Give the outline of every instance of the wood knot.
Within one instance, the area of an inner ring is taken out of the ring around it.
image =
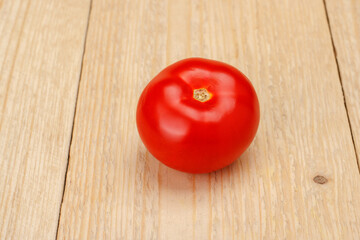
[[[314,182],[320,184],[324,184],[328,182],[327,178],[326,178],[323,176],[318,175],[314,177],[313,180]]]

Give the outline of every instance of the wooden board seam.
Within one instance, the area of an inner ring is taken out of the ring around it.
[[[70,153],[72,142],[74,129],[76,113],[78,100],[80,86],[83,69],[84,55],[85,57],[87,39],[89,26],[91,12],[92,8],[92,4],[93,0],[90,0],[88,15],[87,23],[85,31],[85,37],[83,47],[81,63],[78,81],[77,93],[76,96],[75,103],[72,126],[69,145],[67,163],[65,173],[63,189],[61,202],[59,208],[59,214],[56,233],[56,239],[58,239],[58,234],[60,223],[62,206],[63,206],[64,195],[66,186],[67,176],[70,158]]]
[[[360,169],[359,156],[357,151],[355,142],[354,138],[353,129],[352,127],[347,104],[346,97],[344,89],[343,84],[340,67],[339,66],[336,50],[336,47],[334,43],[333,34],[331,29],[330,20],[328,15],[328,11],[326,3],[326,0],[323,0],[327,23],[329,30],[333,51],[334,56],[336,63],[337,71],[341,87],[344,103],[345,108],[348,122],[350,130],[351,136],[355,154],[357,164],[359,172],[360,174]]]

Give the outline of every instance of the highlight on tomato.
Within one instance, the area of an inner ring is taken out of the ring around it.
[[[167,67],[151,80],[142,92],[137,106],[136,121],[139,134],[145,146],[154,157],[169,167],[188,173],[206,173],[218,170],[232,163],[246,150],[253,140],[257,131],[260,117],[258,100],[255,90],[247,77],[234,67],[222,62],[200,58],[188,58],[175,63]]]

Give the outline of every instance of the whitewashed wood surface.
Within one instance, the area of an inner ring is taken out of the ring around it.
[[[321,239],[360,239],[360,178],[357,160],[360,146],[360,35],[360,1],[340,0],[276,0],[272,1],[232,0],[187,1],[125,0],[43,0],[0,0],[0,239]],[[261,121],[257,136],[248,150],[231,166],[211,174],[193,175],[172,170],[161,164],[149,154],[140,140],[135,126],[135,111],[138,98],[143,88],[161,69],[176,61],[191,55],[224,61],[237,67],[249,77],[258,93],[261,109]]]

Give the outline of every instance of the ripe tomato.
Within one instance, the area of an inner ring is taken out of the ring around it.
[[[159,73],[146,87],[140,97],[137,108],[137,126],[141,139],[152,155],[169,167],[182,171],[192,173],[204,173],[214,171],[224,167],[232,163],[245,151],[252,141],[256,133],[259,122],[259,105],[256,93],[250,81],[237,69],[227,64],[217,61],[199,58],[188,58],[180,61],[169,66]]]

